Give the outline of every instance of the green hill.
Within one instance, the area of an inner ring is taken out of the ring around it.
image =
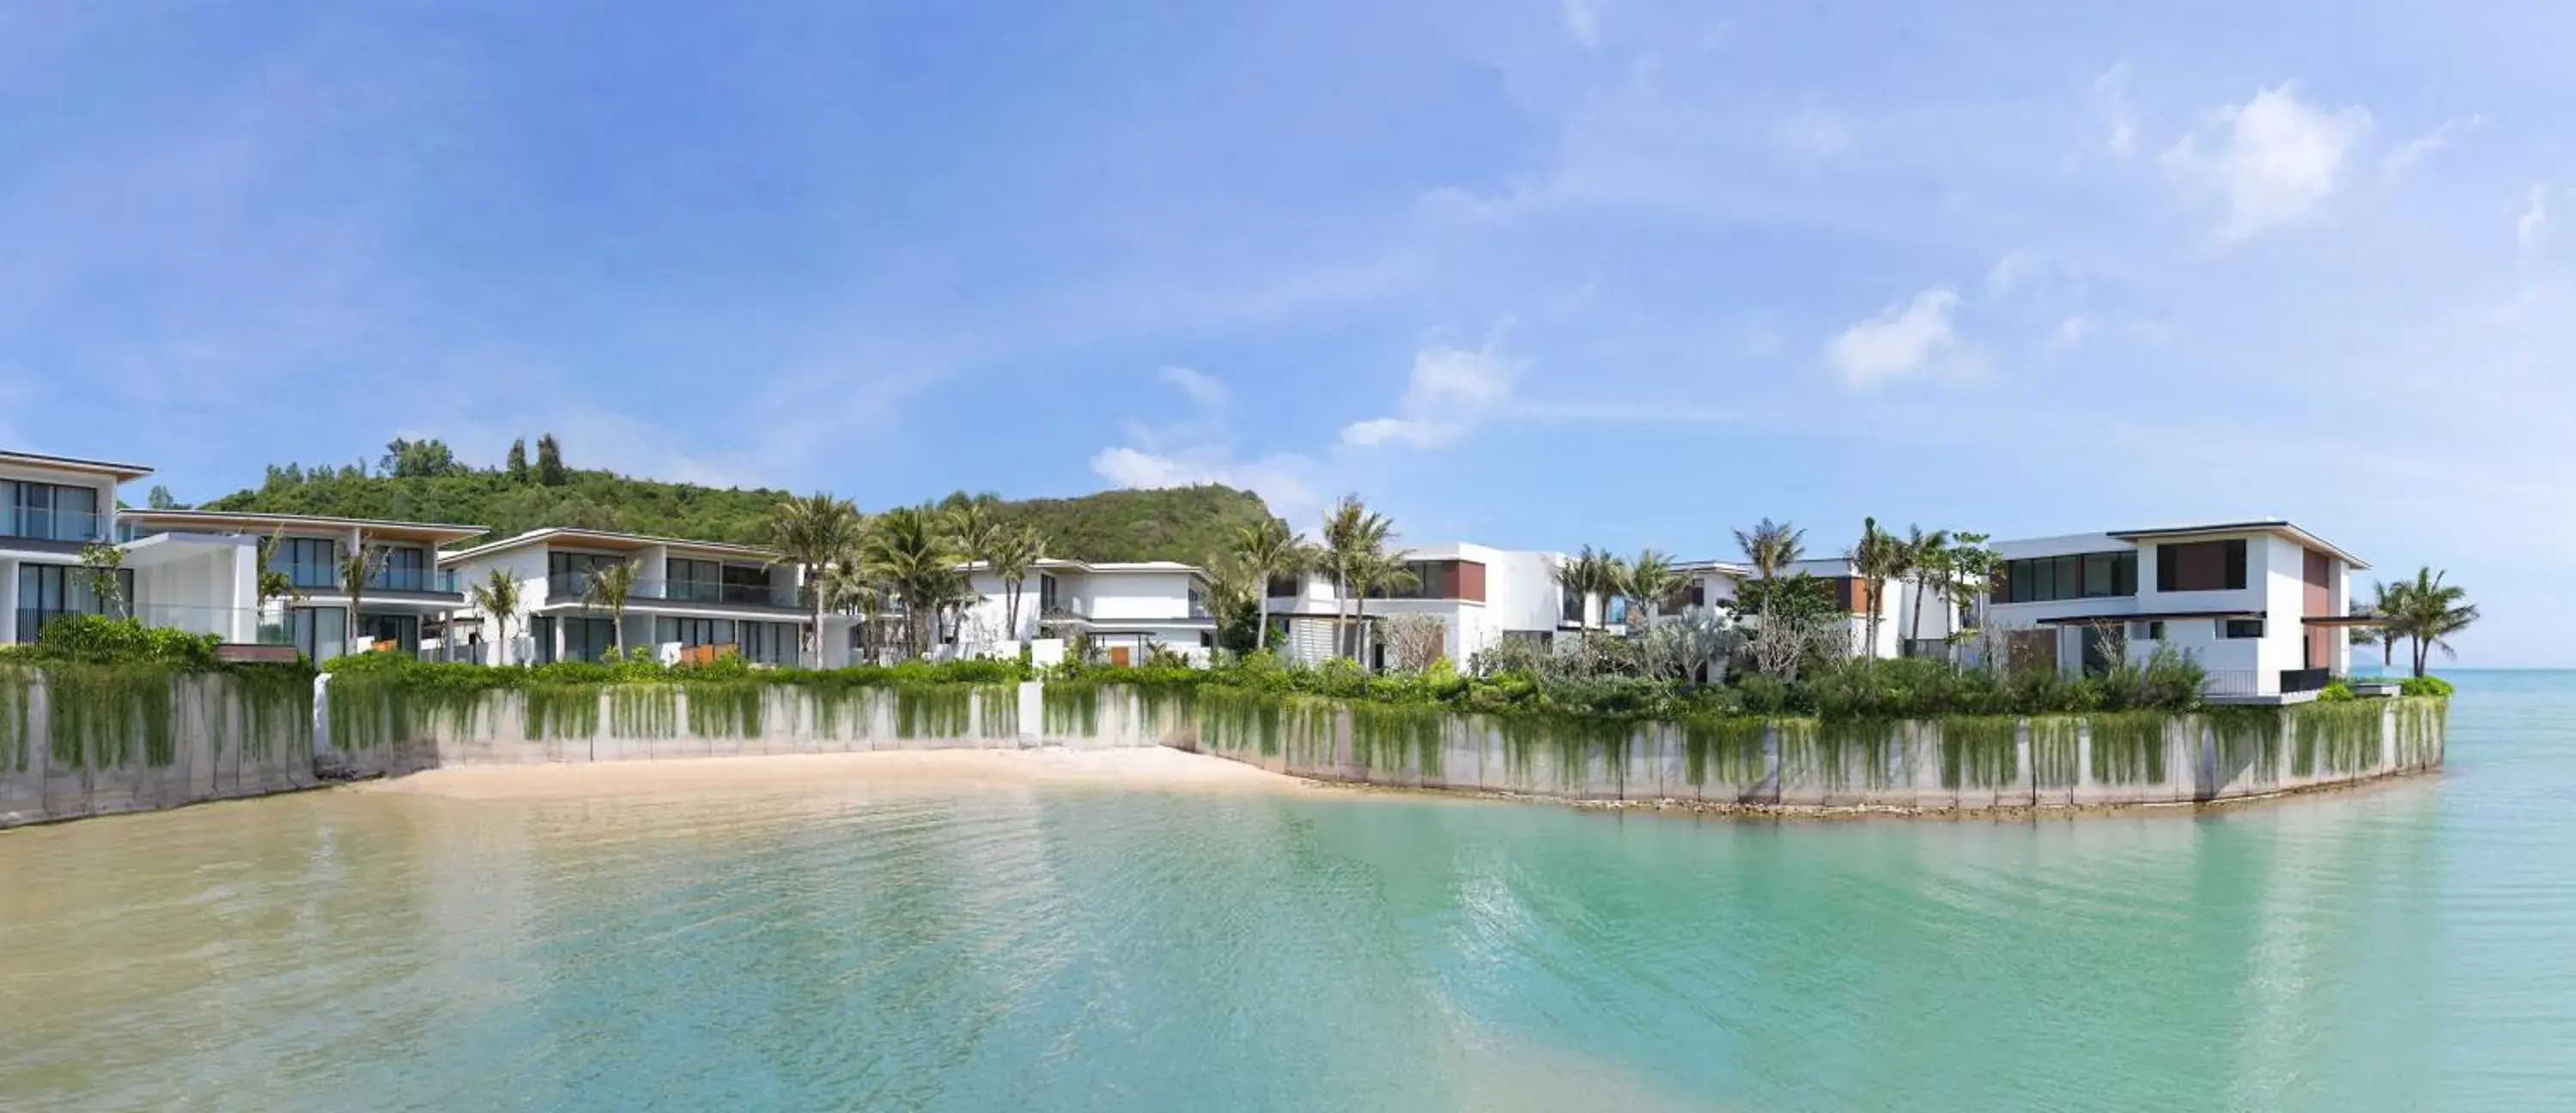
[[[546,526],[565,526],[702,540],[759,543],[769,511],[790,492],[768,489],[719,489],[559,466],[551,442],[540,442],[540,465],[529,467],[515,450],[512,468],[476,469],[457,463],[441,443],[396,441],[378,467],[271,465],[262,484],[203,504],[204,509],[438,522],[482,525],[499,538]],[[1047,555],[1086,560],[1176,560],[1201,563],[1226,546],[1238,527],[1270,517],[1266,504],[1252,492],[1213,485],[1155,490],[1115,490],[1065,499],[995,500],[1002,521],[1034,525],[1047,540]],[[941,501],[948,505],[970,498],[961,491]]]

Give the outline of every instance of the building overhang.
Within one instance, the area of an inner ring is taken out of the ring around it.
[[[564,546],[608,552],[641,553],[657,548],[688,557],[730,558],[767,564],[779,563],[776,552],[728,543],[645,536],[562,527],[550,527],[440,555],[440,564],[456,563],[527,546]]]
[[[110,477],[119,484],[152,475],[153,469],[140,465],[24,452],[0,451],[0,467],[14,466],[58,472],[78,473]]]
[[[231,532],[262,534],[337,534],[359,529],[377,541],[413,541],[435,546],[459,541],[489,532],[485,527],[464,524],[430,523],[269,513],[147,509],[120,511],[120,522],[168,528],[176,532],[208,533]]]
[[[675,601],[658,599],[630,598],[623,609],[630,615],[781,621],[811,621],[812,613],[797,607],[784,607],[759,604],[732,604],[710,601]],[[551,615],[584,614],[605,618],[611,613],[608,608],[586,602],[578,597],[552,599],[531,609],[531,613]]]
[[[2326,627],[2354,627],[2375,626],[2381,624],[2382,620],[2376,616],[2368,615],[2344,615],[2342,616],[2306,616],[2301,619],[2303,625]]]
[[[250,537],[226,534],[170,533],[154,535],[120,545],[126,567],[150,567],[224,554],[246,548],[256,552],[257,540]]]
[[[2247,521],[2108,531],[2105,536],[2131,542],[2176,542],[2237,537],[2252,533],[2266,533],[2285,537],[2306,547],[2327,553],[2343,561],[2350,570],[2366,570],[2371,567],[2366,561],[2286,520],[2280,519],[2263,519]]]
[[[2048,626],[2077,626],[2119,622],[2189,620],[2193,619],[2236,620],[2262,619],[2266,616],[2261,611],[2241,609],[2214,610],[2145,612],[2128,612],[2048,617],[2033,620],[2034,624]]]

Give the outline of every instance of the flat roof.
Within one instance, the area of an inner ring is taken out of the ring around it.
[[[0,449],[0,464],[13,463],[62,470],[88,472],[110,475],[121,483],[153,474],[153,469],[139,465]]]
[[[529,545],[563,542],[600,548],[638,550],[657,546],[737,554],[768,560],[777,559],[774,551],[738,544],[636,535],[565,527],[545,527],[508,538],[441,555],[439,559],[442,564]]]
[[[2261,519],[2105,531],[2108,537],[2131,541],[2258,532],[2273,533],[2288,537],[2304,545],[2330,553],[2345,562],[2348,568],[2366,570],[2371,565],[2351,553],[2285,519],[2265,518]]]
[[[267,530],[302,527],[363,530],[404,539],[422,539],[442,544],[488,533],[487,527],[448,523],[430,523],[307,515],[195,510],[161,510],[144,509],[122,511],[119,516],[126,521],[165,526],[252,527]]]

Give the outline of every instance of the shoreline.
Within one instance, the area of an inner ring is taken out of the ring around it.
[[[1007,788],[1089,786],[1208,791],[1271,792],[1342,787],[1278,773],[1218,757],[1154,746],[1089,749],[1078,748],[891,750],[814,754],[741,755],[604,762],[451,765],[348,783],[349,791],[473,800],[572,798],[726,791],[786,791],[857,785],[882,785],[921,788]]]

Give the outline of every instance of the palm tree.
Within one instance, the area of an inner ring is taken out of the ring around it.
[[[1207,608],[1216,618],[1220,636],[1229,624],[1239,621],[1243,611],[1257,608],[1264,590],[1265,577],[1238,557],[1221,556],[1208,564]]]
[[[1276,518],[1266,518],[1259,523],[1237,529],[1233,555],[1245,570],[1258,581],[1256,650],[1266,648],[1269,584],[1271,578],[1297,575],[1315,562],[1316,553],[1294,536],[1285,522]]]
[[[491,568],[486,584],[472,585],[471,596],[475,607],[494,617],[497,633],[493,664],[503,665],[508,645],[510,624],[521,608],[522,599],[520,583],[499,567]]]
[[[878,517],[867,534],[862,556],[873,578],[889,585],[905,604],[907,638],[915,655],[927,653],[927,637],[922,622],[926,612],[933,616],[952,599],[953,592],[947,582],[956,578],[957,557],[931,511],[910,507],[891,510]]]
[[[1568,596],[1578,602],[1578,626],[1588,639],[1594,626],[1592,600],[1600,598],[1605,620],[1609,596],[1619,591],[1626,571],[1614,556],[1586,544],[1575,556],[1558,562],[1552,571],[1552,578]]]
[[[1757,618],[1768,610],[1772,583],[1784,568],[1797,562],[1803,555],[1803,531],[1785,522],[1776,522],[1764,517],[1751,532],[1740,529],[1733,531],[1736,541],[1755,572],[1759,587],[1759,597],[1755,610]]]
[[[608,610],[612,617],[615,653],[620,660],[626,656],[626,639],[623,616],[637,577],[637,567],[632,561],[619,561],[592,571],[585,579],[583,600],[585,605]]]
[[[272,599],[282,599],[288,607],[305,599],[304,594],[288,571],[274,566],[275,556],[284,538],[282,525],[258,543],[257,556],[259,570],[256,587],[259,606],[263,609]]]
[[[1353,599],[1354,572],[1373,556],[1381,554],[1392,531],[1392,522],[1381,515],[1368,511],[1357,495],[1345,495],[1325,517],[1322,530],[1323,544],[1321,567],[1334,577],[1337,586],[1336,625],[1341,626],[1339,599]],[[1358,655],[1356,635],[1336,638],[1347,645],[1346,653],[1356,661]],[[1352,624],[1356,627],[1359,611],[1355,606]]]
[[[1419,586],[1419,577],[1410,564],[1411,553],[1405,549],[1389,552],[1381,549],[1360,554],[1348,567],[1346,574],[1354,593],[1356,628],[1356,657],[1365,662],[1367,647],[1367,628],[1365,622],[1365,600],[1369,591],[1376,589],[1405,589]]]
[[[774,507],[767,525],[767,544],[777,554],[772,563],[789,563],[800,566],[813,609],[811,619],[801,639],[810,650],[812,665],[821,666],[821,630],[825,604],[817,583],[830,563],[857,546],[864,531],[862,518],[852,502],[819,492],[803,498],[791,497]]]
[[[2382,582],[2374,582],[2374,598],[2367,611],[2382,621],[2368,628],[2381,642],[2384,669],[2394,667],[2394,646],[2403,634],[2398,619],[2406,610],[2406,595],[2410,585],[2404,581],[2393,584]]]
[[[860,648],[864,659],[872,663],[876,660],[877,640],[886,598],[886,588],[865,563],[859,551],[854,549],[835,560],[827,570],[819,586],[828,610],[846,615],[857,612]]]
[[[1901,542],[1906,573],[1912,577],[1910,589],[1913,596],[1911,627],[1907,634],[1908,645],[1920,642],[1926,584],[1932,584],[1942,598],[1947,599],[1946,587],[1941,585],[1949,567],[1950,537],[1946,530],[1936,529],[1928,532],[1910,524],[1908,536]]]
[[[2413,676],[2424,677],[2429,653],[2434,648],[2442,649],[2446,657],[2455,655],[2448,643],[2449,636],[2471,625],[2480,617],[2477,607],[2467,603],[2465,588],[2443,582],[2446,574],[2422,567],[2413,581],[2403,584],[2403,596],[2396,617],[2399,627],[2412,643]]]
[[[1866,583],[1865,646],[1864,658],[1874,660],[1882,614],[1881,599],[1887,579],[1903,572],[1903,542],[1893,535],[1878,528],[1873,517],[1866,517],[1862,535],[1848,555],[1853,572]]]
[[[1005,589],[1006,607],[1006,627],[1010,641],[1020,640],[1017,617],[1026,579],[1044,558],[1044,540],[1033,527],[1024,526],[1017,530],[1000,534],[980,556],[989,571],[1000,579]]]
[[[364,531],[359,531],[349,554],[342,559],[338,569],[345,593],[348,597],[346,627],[344,631],[344,649],[355,642],[359,630],[362,598],[367,582],[383,570],[388,554],[383,547],[372,544]]]
[[[1621,588],[1630,600],[1632,611],[1642,609],[1647,620],[1657,617],[1664,602],[1688,586],[1690,577],[1673,566],[1670,554],[1649,548],[1640,551],[1636,558],[1625,565],[1624,583]]]

